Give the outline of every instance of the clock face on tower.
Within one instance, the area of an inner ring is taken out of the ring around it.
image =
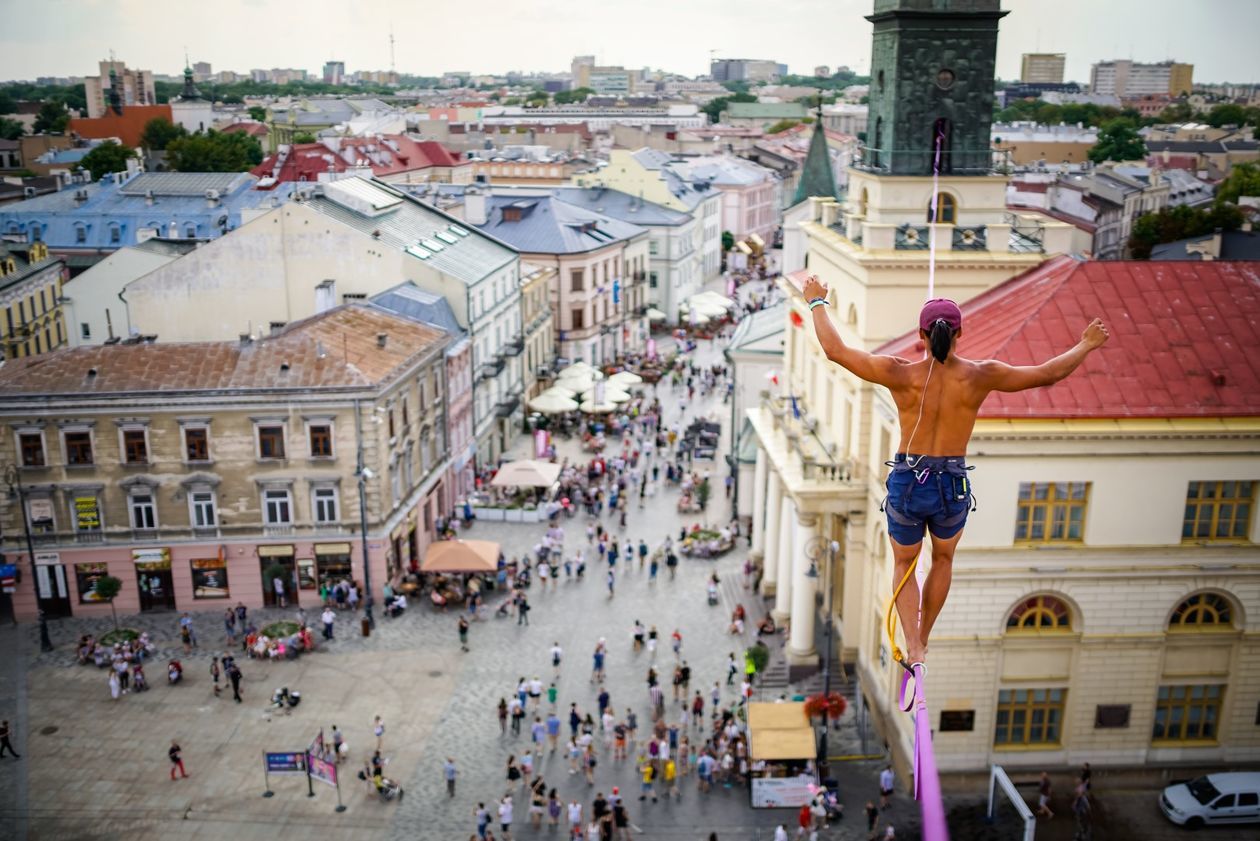
[[[946,68],[941,68],[936,75],[935,83],[938,88],[942,90],[948,90],[952,88],[955,82],[955,74],[953,70]]]

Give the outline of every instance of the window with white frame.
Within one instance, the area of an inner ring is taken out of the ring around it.
[[[198,529],[213,528],[217,526],[216,504],[215,493],[210,489],[194,490],[189,494],[190,514],[190,520],[193,527]]]
[[[292,503],[290,491],[286,489],[273,489],[264,490],[263,495],[265,524],[270,525],[292,525]]]
[[[129,496],[129,506],[132,528],[138,530],[152,530],[157,528],[157,519],[154,489],[147,487],[134,489]]]
[[[312,491],[313,514],[315,522],[322,524],[334,524],[338,522],[338,505],[337,492],[334,487],[315,487]]]

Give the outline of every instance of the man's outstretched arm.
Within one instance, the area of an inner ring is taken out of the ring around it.
[[[828,314],[825,306],[810,307],[813,322],[819,343],[828,359],[840,365],[864,380],[889,387],[899,384],[906,361],[892,356],[871,354],[863,350],[847,346],[843,341]],[[804,296],[807,302],[827,298],[828,287],[812,275],[805,281]]]
[[[1037,366],[1013,366],[993,360],[980,363],[984,381],[988,389],[1003,392],[1014,392],[1052,385],[1066,378],[1082,364],[1087,356],[1107,341],[1109,334],[1101,319],[1095,319],[1085,330],[1080,341],[1071,349]]]

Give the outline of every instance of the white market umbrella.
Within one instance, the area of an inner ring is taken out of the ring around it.
[[[705,291],[692,296],[691,300],[694,302],[702,301],[712,303],[727,309],[731,308],[736,306],[736,302],[730,298],[713,291]]]
[[[544,392],[528,402],[528,406],[531,410],[545,414],[560,414],[577,410],[578,404],[572,397],[551,393]]]
[[[560,471],[560,465],[547,462],[530,459],[506,464],[499,468],[491,484],[502,487],[549,487],[557,481]]]
[[[585,373],[597,373],[598,369],[583,360],[579,360],[564,368],[560,373],[560,377],[573,376]]]
[[[665,321],[668,317],[666,313],[654,307],[650,307],[647,311],[646,314],[650,322],[658,322]]]
[[[727,314],[726,308],[712,302],[704,300],[696,300],[692,299],[684,302],[680,305],[680,310],[684,315],[688,314],[694,309],[697,313],[705,315],[709,317],[721,317]]]
[[[689,323],[696,326],[708,324],[711,319],[701,312],[697,311],[694,315],[689,318]]]
[[[609,402],[599,403],[598,404],[588,400],[581,403],[580,408],[581,411],[588,414],[602,414],[614,412],[618,409],[614,403]]]
[[[621,371],[608,377],[608,385],[615,388],[623,389],[628,386],[638,385],[643,383],[643,378],[637,374],[630,371]]]
[[[602,376],[594,376],[589,372],[559,378],[556,385],[563,388],[572,390],[580,393],[593,387],[594,383],[602,379]]]
[[[602,396],[602,401],[598,399],[601,397],[598,389],[593,388],[585,391],[580,395],[582,401],[606,402],[611,403],[622,403],[631,400],[631,395],[626,392],[611,386],[604,389]]]
[[[578,395],[578,390],[568,385],[558,383],[541,392],[539,396],[548,395],[571,399]]]

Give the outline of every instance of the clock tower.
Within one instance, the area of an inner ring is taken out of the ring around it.
[[[866,17],[873,25],[872,57],[867,145],[863,162],[870,170],[896,175],[931,175],[939,144],[940,171],[944,174],[989,174],[992,168],[990,129],[994,95],[995,58],[999,20],[1008,13],[999,9],[999,0],[874,0],[874,13]]]

